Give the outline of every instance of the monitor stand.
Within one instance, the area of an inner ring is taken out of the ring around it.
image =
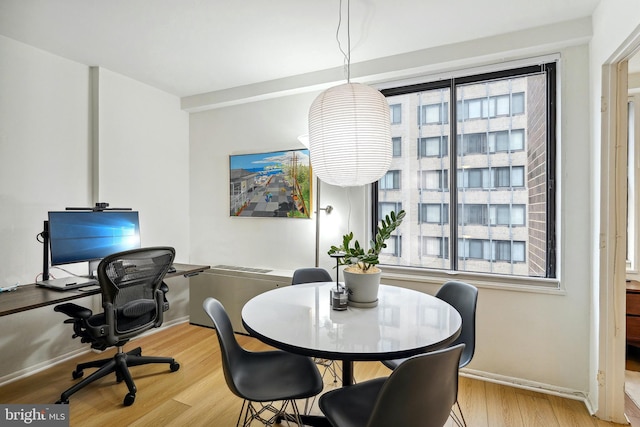
[[[101,260],[94,260],[88,262],[88,277],[90,278],[97,279],[97,268]]]

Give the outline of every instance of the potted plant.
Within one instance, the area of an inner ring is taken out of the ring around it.
[[[345,255],[338,260],[338,265],[345,265],[344,274],[345,285],[349,293],[349,304],[357,306],[375,306],[377,302],[377,294],[380,281],[381,271],[377,266],[381,250],[387,247],[385,242],[401,224],[405,216],[405,211],[401,210],[397,214],[393,211],[382,219],[381,223],[377,228],[376,234],[369,244],[369,249],[365,250],[357,240],[353,240],[353,232],[343,235],[342,246],[332,246],[328,252],[330,256]]]

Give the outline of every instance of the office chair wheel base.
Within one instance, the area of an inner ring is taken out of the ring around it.
[[[175,372],[175,371],[179,370],[180,366],[180,364],[176,362],[174,362],[170,364],[170,370],[171,372]]]
[[[74,380],[82,377],[84,373],[82,370],[74,370],[72,373],[72,377]]]
[[[125,397],[123,402],[124,406],[130,406],[134,403],[135,399],[135,395],[136,394],[128,393]]]

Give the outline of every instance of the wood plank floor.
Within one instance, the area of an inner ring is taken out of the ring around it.
[[[125,351],[140,345],[145,355],[172,356],[182,365],[179,371],[171,373],[166,365],[152,365],[133,367],[132,371],[138,390],[135,403],[129,407],[123,407],[122,402],[127,391],[125,383],[117,384],[113,376],[105,377],[70,397],[70,426],[85,427],[110,425],[121,426],[234,426],[243,402],[228,390],[222,373],[219,349],[214,330],[183,323],[141,338],[127,345]],[[529,426],[552,427],[610,427],[618,425],[591,417],[582,402],[460,377],[459,400],[469,427],[521,427]],[[92,352],[64,362],[28,377],[0,387],[0,402],[31,404],[55,402],[62,391],[73,384],[71,373],[77,363],[106,357],[113,354],[113,350],[98,355]],[[390,374],[389,370],[378,362],[357,362],[355,368],[355,376],[358,381]],[[239,335],[238,340],[245,349],[256,351],[268,349],[266,345],[253,338]],[[335,386],[327,375],[325,390]],[[314,404],[313,413],[320,413]],[[454,427],[450,419],[446,426]]]

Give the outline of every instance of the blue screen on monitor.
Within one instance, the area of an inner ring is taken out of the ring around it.
[[[51,265],[57,265],[99,260],[113,253],[140,247],[140,238],[138,212],[132,211],[62,211],[48,213],[51,256]]]

